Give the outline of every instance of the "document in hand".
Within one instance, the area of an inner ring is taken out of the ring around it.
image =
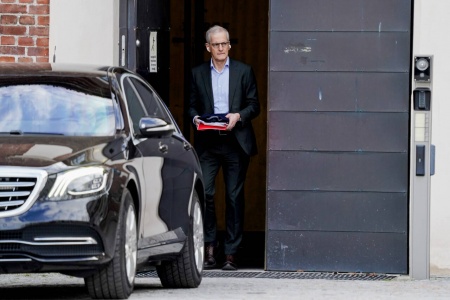
[[[226,128],[228,124],[228,118],[225,117],[225,114],[207,114],[209,115],[204,115],[199,118],[199,123],[197,127],[197,130],[226,130]]]
[[[227,125],[228,125],[227,123],[215,122],[205,122],[201,120],[198,121],[200,121],[197,127],[197,130],[211,130],[209,129],[216,130],[226,130]]]

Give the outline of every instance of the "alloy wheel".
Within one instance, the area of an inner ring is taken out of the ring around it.
[[[204,249],[204,241],[203,222],[201,210],[200,206],[198,202],[196,202],[194,207],[193,216],[193,232],[194,252],[194,256],[197,269],[199,273],[203,271]]]
[[[126,273],[129,283],[133,282],[135,276],[136,270],[137,248],[137,238],[136,219],[134,210],[132,206],[130,206],[127,213],[126,217],[125,240],[125,257]]]

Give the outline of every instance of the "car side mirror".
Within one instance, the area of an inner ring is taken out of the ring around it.
[[[142,117],[139,122],[139,127],[141,135],[145,137],[166,136],[168,136],[172,134],[175,130],[175,128],[173,124],[169,124],[164,120],[159,118],[149,117]]]

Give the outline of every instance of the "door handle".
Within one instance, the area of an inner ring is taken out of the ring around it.
[[[160,142],[159,143],[159,151],[161,151],[163,153],[167,153],[168,151],[168,147],[167,145]]]
[[[191,150],[192,148],[191,144],[187,142],[184,142],[183,145],[184,149],[187,151]]]

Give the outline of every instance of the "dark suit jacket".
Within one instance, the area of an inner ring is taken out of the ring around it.
[[[230,58],[229,69],[229,113],[240,113],[241,119],[232,130],[243,150],[249,155],[255,155],[257,152],[256,140],[251,121],[259,114],[260,110],[256,81],[252,68],[248,65]],[[210,61],[192,69],[191,87],[189,115],[191,121],[196,115],[214,114],[214,104],[211,75]],[[211,132],[204,131],[200,132],[196,130],[195,145],[197,151],[200,155],[208,145],[209,137]]]

